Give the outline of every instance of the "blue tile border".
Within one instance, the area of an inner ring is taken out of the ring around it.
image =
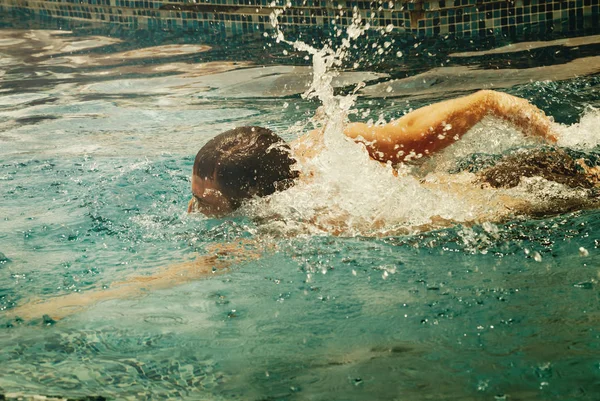
[[[394,31],[408,33],[418,37],[450,36],[472,38],[482,38],[505,35],[514,36],[556,33],[574,36],[599,31],[600,0],[433,0],[401,2],[376,2],[349,0],[289,0],[291,7],[287,8],[279,18],[281,25],[287,29],[299,28],[343,26],[351,23],[352,10],[356,10],[373,29],[393,26]],[[262,32],[271,28],[269,16],[274,9],[281,8],[288,0],[56,0],[0,0],[0,11],[20,10],[43,17],[104,23],[122,24],[133,28],[196,31],[200,32],[217,31],[230,35],[241,35],[251,32]]]

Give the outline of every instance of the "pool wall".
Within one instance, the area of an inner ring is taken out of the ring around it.
[[[54,18],[126,25],[132,28],[193,31],[231,35],[241,35],[265,31],[271,28],[269,16],[274,9],[281,8],[287,2],[288,7],[279,18],[281,25],[286,29],[343,26],[350,24],[352,11],[355,7],[373,28],[384,27],[424,38],[451,36],[461,38],[482,38],[498,36],[506,36],[514,38],[534,39],[557,33],[566,36],[576,36],[599,32],[599,0],[576,0],[572,1],[556,0],[449,0],[402,2],[381,1],[287,0],[204,0],[198,3],[192,0],[170,1],[135,0],[0,0],[0,10],[3,14],[23,12],[33,17]]]

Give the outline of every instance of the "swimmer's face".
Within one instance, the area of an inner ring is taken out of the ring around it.
[[[195,175],[192,178],[192,188],[193,198],[189,201],[188,212],[200,212],[208,216],[221,216],[229,213],[234,210],[230,201],[222,193],[218,185],[214,180],[209,178],[203,179]]]

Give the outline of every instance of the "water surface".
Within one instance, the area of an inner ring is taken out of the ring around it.
[[[443,190],[405,192],[397,202],[396,223],[379,231],[357,223],[336,237],[296,216],[325,216],[314,206],[353,203],[350,221],[372,220],[373,206],[355,199],[332,199],[334,192],[310,188],[311,208],[287,203],[286,229],[261,215],[267,205],[255,205],[244,214],[216,220],[186,214],[194,153],[211,137],[234,126],[265,125],[290,140],[312,128],[310,121],[320,102],[301,97],[311,79],[312,69],[304,54],[266,37],[238,45],[173,34],[78,30],[15,29],[16,24],[6,23],[0,35],[0,393],[72,397],[101,396],[110,399],[302,399],[595,400],[600,393],[599,273],[600,213],[597,209],[571,210],[535,218],[518,214],[471,216],[472,206]],[[363,81],[352,119],[393,120],[413,108],[483,88],[496,88],[527,98],[562,124],[559,146],[597,161],[600,136],[598,38],[517,45],[496,50],[451,44],[414,43],[405,38],[383,37],[361,41],[334,82],[337,94],[349,93]],[[262,256],[232,263],[228,269],[175,286],[104,300],[55,322],[37,315],[17,319],[10,311],[36,300],[108,289],[133,276],[147,276],[215,251],[215,243],[254,243]],[[486,120],[460,144],[402,181],[393,189],[417,188],[421,179],[438,166],[446,171],[465,161],[538,146],[502,123]],[[379,167],[346,165],[336,179],[351,180],[366,188]],[[422,222],[444,212],[457,222],[447,227],[402,225],[403,209]],[[534,194],[538,203],[569,194],[551,188]]]

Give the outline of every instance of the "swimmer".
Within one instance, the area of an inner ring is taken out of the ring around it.
[[[227,214],[238,208],[246,200],[256,196],[266,196],[290,187],[301,177],[293,165],[316,156],[322,146],[322,133],[317,129],[289,145],[269,129],[257,127],[242,127],[220,134],[208,142],[197,154],[193,168],[192,185],[193,199],[189,202],[188,212],[200,212],[210,216]],[[344,134],[365,147],[372,159],[384,163],[408,162],[415,157],[432,155],[456,141],[484,117],[489,115],[508,121],[526,134],[541,138],[549,143],[557,142],[551,120],[540,110],[525,100],[507,94],[491,91],[481,91],[468,96],[423,107],[383,126],[372,126],[361,123],[349,123],[344,130]],[[33,300],[8,311],[8,316],[26,319],[40,318],[61,319],[99,302],[110,299],[139,297],[151,291],[178,285],[226,270],[232,265],[258,258],[270,249],[268,244],[239,242],[215,245],[191,261],[167,266],[148,276],[131,276],[122,281],[111,284],[110,288],[69,294],[48,299]],[[535,150],[509,156],[481,173],[480,177],[492,187],[514,187],[522,176],[540,176],[571,187],[591,188],[600,185],[600,169],[571,158],[566,152],[559,150]],[[557,210],[565,210],[565,205],[558,205]],[[574,207],[587,206],[581,202]]]
[[[241,127],[223,133],[210,140],[198,153],[195,159],[192,177],[192,191],[193,197],[188,206],[188,212],[200,212],[209,216],[220,216],[234,211],[246,200],[256,196],[263,197],[292,186],[299,177],[299,172],[294,167],[295,163],[314,157],[322,146],[322,132],[316,129],[289,145],[284,140],[268,129],[259,127]],[[556,142],[556,134],[553,129],[553,123],[542,111],[524,99],[499,92],[483,90],[470,95],[429,105],[411,112],[401,118],[381,126],[370,125],[363,123],[348,123],[343,131],[345,135],[365,147],[371,158],[379,162],[395,164],[434,154],[455,142],[486,116],[492,116],[507,121],[527,135],[541,138],[550,143]]]

